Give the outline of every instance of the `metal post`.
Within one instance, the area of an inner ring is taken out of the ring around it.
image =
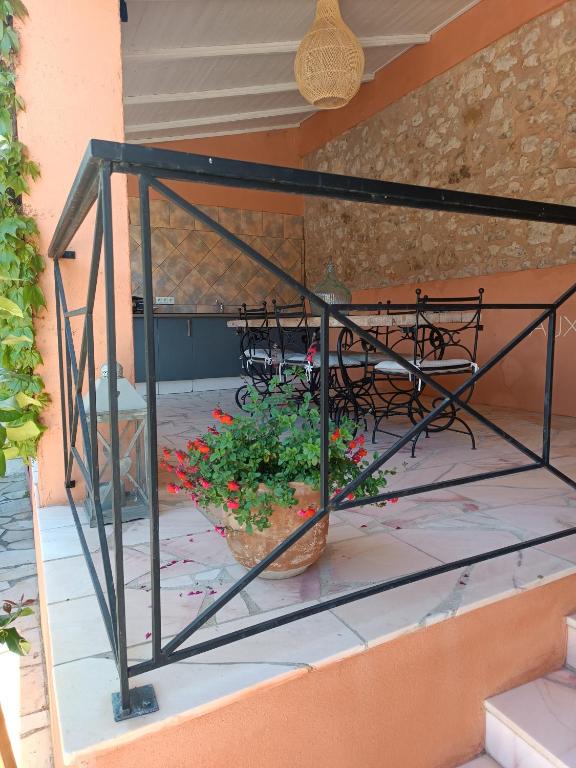
[[[140,176],[139,184],[142,264],[145,337],[145,363],[147,402],[147,469],[149,488],[150,516],[152,632],[152,658],[157,661],[161,655],[161,604],[158,484],[157,433],[156,378],[155,343],[153,301],[149,188],[148,180],[144,176]]]
[[[329,502],[329,383],[329,312],[325,306],[321,309],[320,344],[320,359],[321,363],[320,378],[320,412],[321,418],[320,422],[321,432],[320,473],[321,508],[325,509]]]
[[[110,164],[104,164],[100,172],[103,222],[106,325],[110,438],[111,452],[113,530],[116,585],[116,610],[118,657],[118,665],[120,688],[115,719],[121,719],[130,715],[131,706],[128,673],[125,598],[122,528],[122,510],[118,418],[115,301],[113,231],[111,188],[110,180],[111,174]]]
[[[62,431],[64,466],[64,470],[66,475],[68,463],[68,446],[67,431],[66,408],[66,396],[64,374],[63,342],[62,335],[61,305],[59,291],[59,282],[56,278],[59,268],[59,262],[56,258],[54,262],[55,282],[55,303],[57,327],[58,362],[59,368],[60,394],[60,400]]]
[[[551,429],[552,417],[552,408],[554,377],[554,369],[556,334],[556,310],[549,315],[548,326],[545,385],[544,402],[543,437],[543,446],[542,459],[548,467],[550,463]]]

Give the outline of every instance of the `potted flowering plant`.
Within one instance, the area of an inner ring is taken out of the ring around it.
[[[225,537],[236,559],[248,568],[256,564],[305,520],[314,515],[320,506],[320,413],[309,392],[296,400],[293,387],[287,385],[279,391],[279,379],[271,380],[269,393],[264,397],[251,387],[243,413],[235,417],[215,407],[212,414],[218,425],[209,427],[206,433],[188,442],[187,451],[170,451],[166,448],[161,466],[176,477],[168,486],[169,493],[187,493],[193,502],[210,514],[218,513],[221,525],[216,528]],[[330,492],[334,493],[356,478],[368,464],[364,436],[354,437],[355,425],[344,418],[337,426],[330,424],[329,467]],[[328,524],[327,515],[261,574],[264,578],[282,578],[300,573],[318,559],[325,547]],[[386,477],[392,470],[378,472],[364,480],[358,488],[359,496],[376,495],[386,484]]]

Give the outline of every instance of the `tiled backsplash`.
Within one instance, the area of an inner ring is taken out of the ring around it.
[[[173,296],[176,303],[163,309],[173,311],[217,311],[219,303],[232,310],[244,303],[254,305],[273,299],[287,303],[297,297],[292,290],[198,220],[170,202],[153,200],[151,206],[153,281],[154,296]],[[303,217],[294,215],[216,207],[198,206],[205,212],[298,280],[303,282]],[[132,295],[142,295],[141,232],[137,198],[129,198]]]

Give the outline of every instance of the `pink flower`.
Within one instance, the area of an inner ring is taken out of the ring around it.
[[[204,489],[208,489],[211,487],[211,483],[204,478],[202,477],[200,477],[198,482]]]
[[[226,529],[222,526],[214,526],[214,531],[220,535],[220,536],[225,537],[227,536]]]
[[[240,485],[234,480],[230,480],[232,481],[228,481],[227,486],[228,490],[233,491],[239,491],[240,489]]]
[[[238,509],[240,505],[238,501],[233,499],[228,499],[226,503],[227,503],[227,507],[229,510],[233,510]]]
[[[219,432],[214,427],[210,426],[208,428],[208,432],[215,435],[219,435]]]

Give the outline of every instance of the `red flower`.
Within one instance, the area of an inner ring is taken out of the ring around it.
[[[210,449],[206,444],[202,443],[198,446],[198,451],[202,454],[208,454],[210,451]]]
[[[185,471],[181,468],[179,467],[175,471],[178,478],[182,481],[186,481],[187,479],[187,475]]]
[[[217,435],[219,434],[218,430],[211,426],[208,427],[208,432],[212,434]]]
[[[169,483],[167,487],[167,491],[171,494],[175,494],[179,493],[180,489],[179,486],[173,483]]]
[[[358,453],[355,453],[351,458],[354,463],[358,464],[361,460],[361,456],[358,455]]]
[[[240,485],[234,480],[230,480],[232,481],[228,481],[227,486],[228,490],[233,491],[239,491],[240,489]]]
[[[393,498],[390,498],[388,501],[393,504],[397,503],[399,502],[399,498],[397,497]]]
[[[360,436],[356,438],[356,441],[358,445],[364,445],[365,443],[365,436],[366,435],[362,434]]]
[[[346,498],[350,501],[352,501],[356,498],[354,493],[349,493]]]
[[[179,450],[175,450],[175,455],[180,464],[185,464],[188,459],[188,455],[184,452]]]
[[[174,471],[173,467],[167,461],[163,460],[160,463],[160,468],[170,473]]]
[[[311,506],[310,506],[305,509],[302,509],[298,510],[297,514],[301,517],[306,518],[310,518],[314,516],[316,512],[315,508]]]
[[[355,440],[351,440],[347,448],[351,451],[355,449],[357,445],[357,443]]]
[[[226,537],[226,530],[224,527],[220,526],[215,526],[214,529],[214,531],[223,537]]]
[[[219,408],[217,408],[213,410],[212,413],[213,418],[220,419],[223,414],[222,410]]]
[[[221,423],[227,425],[231,425],[234,421],[233,417],[229,414],[226,413],[222,415],[220,419]]]
[[[192,493],[190,494],[190,498],[194,504],[198,503],[199,499],[198,495],[194,493]]]
[[[332,433],[331,438],[331,440],[334,441],[338,440],[340,436],[340,431],[341,430],[337,429]]]
[[[171,458],[171,450],[167,449],[169,448],[164,447],[163,450],[163,454],[165,459],[167,459],[167,460]]]
[[[357,463],[364,457],[368,454],[367,453],[366,449],[361,448],[352,456],[353,460]]]
[[[186,489],[190,490],[194,488],[194,484],[189,480],[187,479],[183,481],[183,487]]]
[[[226,503],[227,503],[227,507],[229,510],[233,510],[238,509],[240,505],[238,501],[233,499],[228,499]]]
[[[205,489],[209,489],[211,486],[210,482],[205,479],[206,478],[201,477],[199,480],[199,484]]]
[[[195,447],[194,444],[194,443],[192,440],[188,440],[187,444],[187,448],[190,452],[191,449]]]

